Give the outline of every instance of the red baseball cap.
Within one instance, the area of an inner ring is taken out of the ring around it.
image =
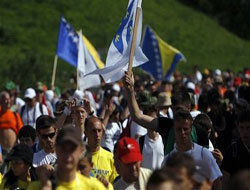
[[[127,164],[140,161],[142,160],[142,156],[138,142],[134,139],[127,137],[123,137],[123,138],[119,140],[117,148],[117,152],[118,156],[124,164]]]

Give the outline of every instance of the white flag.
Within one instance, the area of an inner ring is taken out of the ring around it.
[[[88,74],[88,75],[93,74],[98,74],[102,76],[106,83],[114,82],[120,79],[124,76],[124,72],[127,71],[128,67],[130,52],[132,40],[132,34],[134,26],[137,6],[141,8],[141,0],[129,0],[128,8],[122,20],[117,32],[114,37],[110,46],[106,60],[106,64],[104,69],[98,69]],[[135,54],[133,62],[133,67],[138,66],[148,61],[147,57],[143,53],[139,45],[140,44],[142,27],[142,10],[141,12],[138,25],[138,30],[136,38],[136,43]]]
[[[97,66],[94,60],[87,49],[84,43],[83,44],[82,34],[81,30],[79,36],[78,55],[78,61],[77,65],[78,73],[78,89],[83,90],[100,85],[100,77],[97,75],[89,75],[87,76],[85,75],[97,69]]]

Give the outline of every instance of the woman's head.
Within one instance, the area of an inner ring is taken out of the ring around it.
[[[33,152],[31,148],[27,145],[23,144],[19,144],[13,147],[13,148],[7,157],[6,161],[9,162],[10,160],[11,164],[11,170],[13,171],[14,175],[18,177],[24,175],[28,172],[29,168],[32,166],[33,156]]]

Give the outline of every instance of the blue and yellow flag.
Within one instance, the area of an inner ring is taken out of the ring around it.
[[[186,61],[185,57],[184,56],[180,51],[173,47],[168,44],[164,41],[148,26],[146,26],[142,43],[142,50],[149,60],[149,61],[144,64],[140,66],[141,68],[149,73],[157,80],[169,80],[169,79],[171,75],[174,71],[177,65],[180,61]]]
[[[78,50],[79,36],[75,30],[66,19],[62,16],[60,20],[60,24],[58,38],[57,50],[56,55],[57,53],[58,57],[75,67],[77,67],[78,54]],[[98,53],[94,47],[88,40],[84,35],[82,35],[83,41],[86,47],[88,52],[91,56],[98,68],[104,68],[104,64],[101,60],[98,54]]]

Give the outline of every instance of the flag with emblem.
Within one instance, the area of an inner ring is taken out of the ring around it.
[[[137,7],[141,7],[141,0],[130,0],[125,14],[123,17],[119,27],[116,33],[113,38],[107,55],[106,64],[104,69],[99,69],[89,74],[98,74],[102,76],[106,83],[114,82],[120,79],[124,76],[124,71],[126,71],[128,67],[130,52],[132,40],[132,36],[135,22],[136,11]],[[138,25],[138,30],[136,38],[136,43],[135,54],[133,62],[133,67],[138,66],[148,61],[147,57],[143,53],[141,47],[139,46],[141,38],[142,22],[142,12],[141,12]]]
[[[185,57],[180,51],[168,44],[164,41],[155,33],[151,27],[147,26],[146,25],[144,32],[144,34],[142,42],[142,49],[145,54],[149,60],[148,62],[140,66],[141,68],[149,73],[157,80],[169,80],[177,65],[180,61],[186,61]]]
[[[57,53],[58,57],[62,59],[68,63],[75,67],[77,67],[78,52],[78,48],[77,48],[79,41],[79,37],[77,33],[76,32],[66,20],[64,17],[61,17],[60,21],[60,25],[58,39],[57,50],[56,55]]]

